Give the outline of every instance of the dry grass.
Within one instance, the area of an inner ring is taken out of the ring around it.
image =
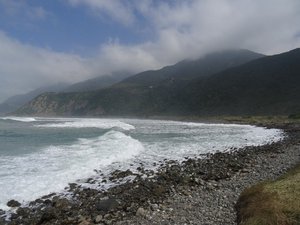
[[[299,165],[285,175],[276,181],[265,182],[254,186],[245,190],[241,195],[237,203],[238,217],[238,223],[241,225],[300,225],[300,165]]]

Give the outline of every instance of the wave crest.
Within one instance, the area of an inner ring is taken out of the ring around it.
[[[32,117],[2,117],[4,118],[0,118],[4,120],[9,120],[21,122],[32,122],[36,121],[36,119]]]
[[[0,194],[0,208],[6,208],[5,203],[11,198],[15,199],[21,202],[32,200],[46,194],[53,192],[58,192],[64,189],[68,184],[68,182],[74,182],[78,179],[87,178],[94,175],[94,169],[99,169],[103,171],[107,170],[109,166],[115,163],[121,163],[131,159],[144,150],[142,143],[128,135],[118,131],[110,131],[96,138],[82,138],[70,145],[50,146],[37,153],[25,155],[17,157],[9,157],[0,158],[0,165],[2,165],[2,169],[0,172],[0,185],[2,188]]]
[[[106,119],[97,119],[79,118],[77,119],[72,119],[68,121],[63,121],[59,120],[51,123],[36,125],[36,127],[55,128],[98,128],[105,129],[120,128],[123,130],[132,130],[136,128],[134,126],[118,120]]]

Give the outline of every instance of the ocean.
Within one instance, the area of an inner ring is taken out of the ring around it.
[[[68,183],[82,183],[83,187],[87,178],[94,177],[101,179],[99,170],[103,176],[117,169],[123,170],[130,169],[134,171],[141,163],[148,169],[156,169],[157,165],[165,159],[182,161],[187,157],[198,157],[202,154],[226,151],[233,147],[238,148],[253,145],[257,146],[280,140],[284,135],[282,131],[277,129],[268,129],[247,125],[225,124],[211,124],[156,120],[126,119],[67,118],[41,118],[19,117],[2,117],[0,121],[0,208],[7,209],[6,203],[12,198],[24,203],[53,192],[63,192]],[[106,188],[110,185],[106,186],[95,186],[90,188]]]

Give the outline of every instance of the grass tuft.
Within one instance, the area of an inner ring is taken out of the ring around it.
[[[300,165],[299,165],[277,180],[261,183],[253,186],[245,190],[241,195],[236,206],[238,213],[238,224],[243,225],[300,225]]]

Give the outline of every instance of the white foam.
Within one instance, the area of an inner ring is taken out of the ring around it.
[[[36,119],[32,117],[4,117],[0,119],[7,120],[11,120],[23,122],[32,122],[36,121]]]
[[[150,137],[152,135],[155,140],[145,141],[143,143],[146,149],[142,156],[145,164],[151,165],[152,162],[164,159],[169,159],[181,161],[186,157],[196,157],[200,154],[213,153],[219,151],[223,152],[231,148],[242,148],[248,146],[258,146],[281,140],[283,137],[283,132],[278,129],[266,129],[261,127],[257,127],[249,125],[229,124],[213,124],[195,123],[171,121],[141,120],[126,120],[126,121],[136,126],[136,130],[140,133]]]
[[[48,193],[62,191],[68,183],[95,175],[93,169],[99,169],[106,174],[115,169],[127,170],[132,163],[135,169],[137,164],[142,163],[148,168],[153,168],[153,162],[157,162],[166,158],[181,161],[187,156],[192,157],[211,152],[225,151],[232,147],[240,148],[251,145],[262,145],[274,141],[279,141],[283,136],[283,131],[276,129],[268,129],[246,125],[218,124],[210,124],[168,121],[121,119],[98,119],[64,118],[36,118],[39,127],[52,128],[95,128],[109,129],[116,127],[127,130],[125,134],[114,129],[97,138],[79,138],[76,143],[69,145],[50,146],[39,151],[27,155],[5,156],[0,158],[0,208],[5,206],[6,202],[10,199],[29,201]],[[82,129],[82,132],[94,132],[93,129]]]
[[[38,153],[26,155],[21,157],[4,157],[0,159],[1,170],[0,171],[0,185],[1,189],[0,196],[0,208],[6,208],[6,202],[11,199],[15,199],[21,202],[26,201],[33,200],[41,196],[49,193],[62,191],[67,184],[81,178],[87,178],[94,175],[94,169],[99,169],[103,170],[107,165],[128,160],[144,150],[143,145],[138,141],[118,131],[110,131],[102,136],[91,139],[80,139],[75,143],[69,146],[51,146],[42,150]]]
[[[52,122],[46,124],[36,125],[37,127],[54,128],[93,128],[110,129],[115,127],[120,128],[124,130],[130,130],[135,129],[135,127],[129,124],[120,121],[115,119],[101,119],[81,118],[71,118],[65,119],[66,118],[62,118],[58,119],[53,119],[49,120]],[[48,120],[43,120],[46,121]]]

